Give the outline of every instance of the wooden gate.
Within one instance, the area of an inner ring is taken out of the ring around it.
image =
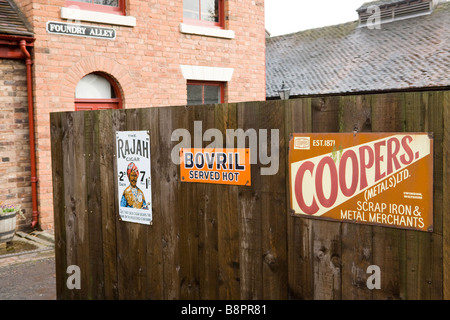
[[[57,296],[61,299],[444,299],[450,298],[449,260],[450,192],[450,171],[447,160],[450,156],[450,91],[435,91],[343,96],[312,97],[283,101],[271,101],[230,104],[57,113],[51,113],[52,164],[56,252]],[[350,132],[356,129],[367,132],[434,132],[434,231],[430,233],[340,222],[321,221],[290,216],[287,174],[287,159],[290,133],[311,132]],[[182,183],[179,178],[179,167],[171,161],[171,151],[178,141],[171,141],[172,131],[181,128],[187,128],[193,136],[194,121],[202,121],[202,129],[218,128],[225,135],[225,129],[278,129],[280,150],[278,174],[264,176],[260,174],[261,163],[252,165],[251,187],[190,183]],[[153,222],[151,226],[119,221],[115,165],[115,131],[150,130],[153,212]],[[381,269],[381,289],[367,289],[367,268],[375,264]],[[81,271],[81,289],[68,289],[66,283],[69,265],[78,265]]]

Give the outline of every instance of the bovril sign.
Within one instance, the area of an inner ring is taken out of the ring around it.
[[[312,133],[310,134],[294,134],[290,140],[289,157],[289,180],[291,213],[295,216],[317,218],[345,222],[349,222],[426,231],[433,231],[433,139],[428,133]]]
[[[92,37],[96,38],[114,40],[116,36],[115,30],[111,28],[107,28],[88,25],[74,24],[48,21],[46,27],[47,33],[75,36]]]

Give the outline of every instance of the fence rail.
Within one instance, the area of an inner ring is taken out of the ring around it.
[[[313,97],[282,101],[253,102],[187,107],[171,107],[59,113],[51,113],[52,166],[56,249],[57,296],[62,299],[450,299],[449,277],[450,171],[447,161],[450,155],[450,91],[436,91],[344,96]],[[289,214],[288,171],[287,161],[289,137],[292,133],[309,132],[351,132],[356,129],[366,132],[434,132],[434,229],[433,233],[293,217]],[[171,141],[172,131],[184,127],[193,134],[195,121],[202,121],[203,132],[211,128],[219,129],[225,137],[226,129],[279,129],[279,172],[275,175],[260,175],[261,163],[252,165],[251,186],[236,186],[192,183],[182,183],[179,179],[179,166],[171,161],[171,151],[178,141]],[[119,221],[115,161],[115,131],[150,130],[153,226]],[[381,269],[381,289],[367,289],[367,267],[375,264]],[[66,285],[69,265],[78,265],[81,271],[81,289],[69,289]]]

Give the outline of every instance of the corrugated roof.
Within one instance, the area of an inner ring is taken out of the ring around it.
[[[266,97],[278,97],[278,92],[284,80],[287,87],[291,87],[291,95],[303,95],[381,91],[450,86],[450,3],[445,3],[436,8],[433,13],[429,15],[382,24],[380,29],[358,28],[358,21],[329,27],[314,29],[266,39]]]
[[[0,0],[0,34],[16,35],[21,36],[34,36],[26,20],[18,8],[12,0]]]

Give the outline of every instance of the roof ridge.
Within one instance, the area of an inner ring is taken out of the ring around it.
[[[354,24],[357,26],[358,20],[352,20],[354,21],[350,21],[338,24],[319,27],[308,29],[293,32],[269,37],[268,40],[270,39],[282,37],[291,36],[299,34],[312,32],[324,30],[328,29],[333,30],[331,29],[341,28],[347,26],[351,27],[350,26]]]

